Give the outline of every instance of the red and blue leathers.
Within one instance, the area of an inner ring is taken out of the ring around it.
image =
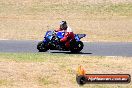
[[[59,41],[65,43],[65,45],[68,49],[70,46],[70,40],[73,40],[75,38],[74,35],[74,34],[71,28],[69,27],[65,28],[67,29],[62,29],[60,28],[54,31],[59,32],[60,31],[65,32],[65,33],[64,37]]]

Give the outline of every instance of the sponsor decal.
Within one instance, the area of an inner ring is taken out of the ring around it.
[[[88,83],[86,84],[95,83],[130,83],[131,81],[131,76],[128,74],[86,74],[86,72],[82,66],[79,66],[76,76],[76,80],[79,85],[82,85]]]

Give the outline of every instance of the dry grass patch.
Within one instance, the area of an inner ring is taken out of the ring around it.
[[[58,28],[58,22],[62,20],[67,20],[69,24],[74,30],[75,33],[85,33],[89,36],[88,37],[82,40],[91,41],[120,41],[127,42],[132,41],[132,29],[131,31],[132,25],[132,7],[131,0],[102,0],[64,0],[43,0],[45,1],[39,0],[30,0],[26,1],[26,0],[22,1],[12,0],[9,0],[5,1],[0,1],[0,32],[0,39],[7,39],[22,40],[20,39],[26,40],[30,40],[28,39],[35,40],[42,40],[43,37],[45,32],[49,29],[56,28]],[[49,26],[51,27],[46,27]]]
[[[75,79],[77,68],[79,65],[83,65],[87,72],[87,73],[92,74],[92,73],[97,74],[103,74],[103,73],[107,74],[111,73],[120,74],[131,74],[132,76],[132,69],[131,71],[132,65],[131,66],[132,58],[130,57],[96,57],[80,55],[59,54],[47,54],[43,53],[31,54],[26,53],[24,54],[17,54],[13,53],[15,54],[0,54],[0,80],[4,79],[9,80],[12,82],[10,83],[5,85],[1,85],[7,88],[30,88],[28,87],[37,88],[44,88],[42,87],[48,88],[52,88],[54,85],[54,88],[79,88],[79,87],[77,84]],[[89,87],[90,88],[109,88],[114,87],[114,88],[118,87],[123,88],[131,88],[132,86],[131,82],[130,84],[111,84],[113,85],[105,84],[97,84],[93,85],[91,84],[82,86],[85,88]]]
[[[1,79],[0,82],[0,86],[7,86],[11,84],[11,82],[10,81],[5,79]]]

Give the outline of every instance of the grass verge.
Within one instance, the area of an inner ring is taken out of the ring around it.
[[[20,39],[26,40],[24,39],[29,40],[29,39],[34,40],[41,40],[43,37],[45,32],[50,29],[54,28],[54,29],[58,28],[59,24],[58,23],[62,20],[66,20],[71,27],[75,33],[85,33],[89,36],[84,39],[84,41],[110,41],[117,42],[115,41],[122,42],[131,42],[132,40],[132,36],[131,38],[132,32],[132,3],[130,2],[125,2],[120,0],[112,1],[116,3],[111,3],[111,0],[99,0],[102,2],[96,1],[91,1],[94,3],[89,3],[88,1],[72,0],[63,1],[61,0],[54,1],[44,0],[46,1],[36,0],[35,1],[31,0],[26,2],[26,1],[7,0],[8,1],[4,2],[1,1],[0,6],[0,35],[0,39],[7,39],[22,40]]]
[[[3,82],[0,86],[2,87],[11,88],[9,87],[16,88],[20,87],[23,88],[31,87],[34,88],[44,88],[42,87],[48,88],[52,88],[54,85],[54,88],[79,88],[78,84],[77,84],[75,79],[76,73],[76,71],[79,65],[84,65],[82,66],[86,69],[87,73],[92,74],[92,73],[97,74],[104,74],[102,73],[108,74],[112,73],[117,74],[127,74],[125,73],[132,75],[132,72],[131,67],[132,69],[131,61],[132,63],[132,58],[130,57],[111,57],[91,56],[81,55],[59,54],[55,54],[37,53],[0,53],[0,80],[6,79],[11,81],[11,83],[6,82],[6,85],[3,84]],[[107,88],[105,87],[110,88],[112,87],[117,88],[131,88],[132,86],[131,82],[130,84],[92,84],[84,85],[83,88]]]

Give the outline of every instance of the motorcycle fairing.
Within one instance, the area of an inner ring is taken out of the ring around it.
[[[75,34],[75,38],[77,41],[81,41],[79,40],[87,35],[86,34]]]
[[[65,32],[57,32],[57,36],[60,40],[61,39],[64,37]]]

